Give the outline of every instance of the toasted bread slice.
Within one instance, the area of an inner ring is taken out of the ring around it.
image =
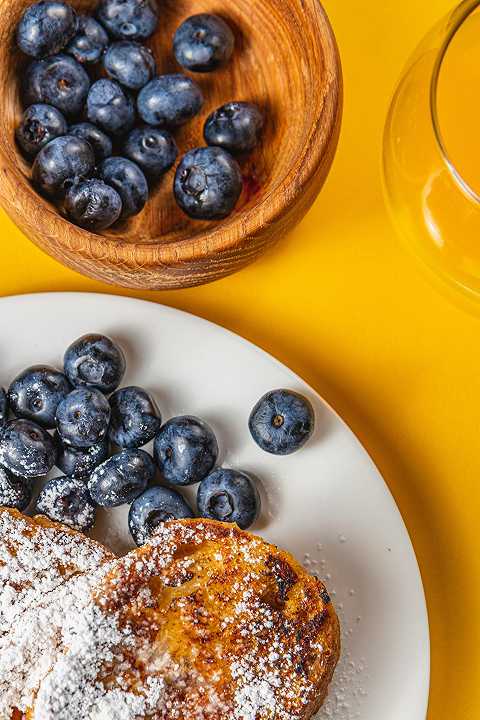
[[[84,577],[114,558],[110,551],[76,531],[41,517],[29,518],[14,510],[0,508],[0,720],[9,720],[14,712],[21,718],[18,708],[24,712],[31,705],[41,680],[54,662],[60,643],[61,630],[59,622],[64,605],[72,607],[79,601],[81,586],[85,584]]]
[[[203,520],[166,522],[146,546],[109,565],[106,574],[93,591],[94,603],[88,607],[65,634],[68,650],[42,682],[35,704],[34,720],[78,720],[102,718],[174,720],[307,720],[316,712],[324,700],[339,654],[339,623],[324,584],[311,576],[287,553],[234,526]]]

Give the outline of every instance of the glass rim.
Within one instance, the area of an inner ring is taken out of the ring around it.
[[[465,194],[480,205],[480,196],[463,177],[452,158],[446,146],[440,123],[438,108],[438,90],[440,74],[450,45],[465,22],[480,5],[480,0],[464,0],[453,12],[446,36],[438,52],[432,75],[430,89],[430,108],[435,138],[442,158],[454,180]]]

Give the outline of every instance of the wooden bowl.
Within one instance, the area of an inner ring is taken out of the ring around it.
[[[251,100],[262,106],[267,120],[261,146],[242,162],[244,190],[236,211],[223,222],[197,222],[186,217],[176,205],[172,191],[174,169],[155,188],[143,213],[100,236],[83,230],[63,218],[54,206],[37,194],[30,182],[31,169],[16,147],[13,131],[21,116],[20,84],[22,71],[28,61],[15,49],[14,38],[16,23],[31,0],[0,0],[0,85],[2,92],[2,112],[0,118],[0,204],[26,235],[54,258],[82,273],[113,284],[142,289],[184,288],[214,280],[244,267],[302,219],[316,197],[328,173],[336,148],[341,120],[342,98],[341,70],[336,44],[329,22],[318,0],[160,0],[160,27],[149,43],[156,55],[159,74],[180,71],[172,56],[172,36],[178,24],[189,15],[206,11],[223,15],[236,32],[236,53],[226,68],[214,73],[193,75],[204,91],[206,102],[202,115],[176,133],[181,153],[203,144],[202,129],[207,114],[228,100]],[[72,5],[80,11],[91,11],[95,0],[73,0]]]

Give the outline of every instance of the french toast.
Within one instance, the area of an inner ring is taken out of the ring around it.
[[[237,527],[203,519],[166,522],[145,546],[107,565],[103,576],[92,590],[92,603],[86,604],[81,613],[66,619],[63,636],[66,649],[41,682],[32,717],[36,720],[140,720],[308,720],[322,705],[339,656],[340,647],[338,619],[324,585],[305,571],[289,554]]]
[[[80,605],[81,588],[87,583],[89,590],[96,579],[84,580],[114,557],[109,551],[98,543],[73,530],[42,517],[29,518],[12,509],[0,508],[0,720],[7,720],[18,717],[31,706],[41,679],[53,663],[60,645],[61,617],[64,611]]]

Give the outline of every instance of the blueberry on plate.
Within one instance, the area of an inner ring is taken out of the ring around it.
[[[120,157],[108,157],[101,165],[99,169],[99,174],[102,180],[116,190],[120,197],[122,202],[122,218],[127,218],[136,215],[141,212],[147,202],[149,193],[147,180],[144,174],[137,164],[126,158]]]
[[[137,448],[145,445],[154,438],[161,428],[161,415],[153,398],[142,388],[133,386],[117,390],[110,398],[111,412],[111,420],[109,434],[111,442],[120,447],[127,448]]]
[[[0,388],[0,429],[3,428],[8,420],[9,410],[9,406],[7,394],[4,388]]]
[[[155,439],[154,446],[154,453],[155,459],[165,481],[172,485],[185,486],[199,482],[214,468],[218,455],[218,446],[216,438],[211,428],[199,418],[190,416],[180,416],[167,421],[162,427]]]
[[[32,176],[33,182],[39,192],[48,197],[55,199],[62,199],[70,188],[76,183],[90,176],[93,172],[95,164],[95,159],[93,151],[89,143],[77,137],[67,135],[56,138],[46,145],[37,155],[33,165]]]
[[[68,130],[68,134],[83,139],[89,143],[94,153],[96,161],[99,162],[112,155],[113,147],[112,142],[109,136],[93,124],[88,122],[83,122],[72,125]]]
[[[198,489],[197,498],[199,516],[229,523],[235,523],[242,529],[247,529],[253,524],[259,515],[261,506],[261,501],[257,488],[249,476],[242,472],[229,469],[218,468],[202,481]]]
[[[313,433],[315,422],[314,410],[311,404],[306,398],[295,392],[283,389],[279,389],[268,392],[260,399],[252,410],[249,420],[249,429],[254,440],[260,448],[272,454],[279,455],[288,455],[300,449],[307,441]]]
[[[156,71],[156,65],[154,57],[150,49],[136,42],[123,40],[111,44],[106,53],[103,61],[105,70],[109,77],[127,88],[134,90],[139,90],[145,86],[153,77]]]
[[[147,123],[154,126],[169,127],[177,127],[186,123],[199,113],[203,106],[204,101],[201,89],[192,79],[182,74],[172,74],[159,76],[150,81],[140,92],[137,99],[137,108],[142,119]]]
[[[192,72],[211,72],[226,64],[234,51],[235,40],[232,30],[222,18],[216,15],[201,13],[193,16],[184,21],[177,30],[175,34],[173,48],[177,62],[183,67]]]
[[[78,448],[88,448],[101,442],[107,435],[110,418],[110,406],[107,399],[100,391],[93,388],[76,388],[57,406],[56,420],[57,430],[63,443]]]
[[[23,99],[25,105],[40,103],[48,104],[57,108],[67,117],[77,116],[82,112],[90,86],[90,79],[84,68],[71,55],[59,54],[46,59],[33,62],[27,68],[23,82]]]
[[[91,86],[87,99],[87,114],[89,121],[97,125],[108,134],[117,137],[126,134],[133,128],[135,121],[135,109],[131,98],[117,82],[107,79],[100,79]]]
[[[72,390],[71,385],[65,375],[54,368],[42,365],[36,365],[28,368],[21,372],[12,382],[8,391],[8,396],[10,407],[14,414],[19,417],[31,420],[46,428],[54,428],[56,412],[58,405]]]
[[[21,511],[24,511],[30,503],[32,498],[32,482],[23,478],[16,477],[5,469],[0,467],[0,506],[11,508]]]
[[[244,102],[229,102],[216,110],[207,118],[204,128],[204,137],[208,145],[221,147],[229,152],[238,153],[250,152],[257,146],[264,123],[263,116],[259,109],[255,104]]]
[[[155,465],[149,454],[142,450],[136,449],[128,449],[114,455],[95,469],[88,480],[88,486],[91,497],[99,505],[105,507],[114,507],[131,503],[146,490],[148,484],[152,482],[155,476]]]
[[[36,155],[45,145],[55,138],[67,134],[68,125],[62,113],[56,108],[50,105],[40,103],[32,105],[25,110],[20,124],[16,130],[16,141],[26,156],[32,157]]]
[[[37,478],[48,474],[55,464],[56,454],[53,440],[46,430],[31,421],[23,419],[16,419],[9,422],[3,430],[0,439],[0,464],[15,476],[23,478]]]
[[[156,0],[100,0],[97,9],[97,18],[111,35],[116,38],[132,40],[149,38],[154,32],[158,23],[158,12]]]
[[[240,168],[235,159],[223,149],[215,147],[195,149],[187,153],[180,162],[177,169],[174,184],[174,191],[176,202],[185,213],[194,219],[208,220],[225,218],[232,212],[238,201],[242,191],[242,178]]]
[[[85,64],[92,64],[98,62],[109,42],[108,36],[102,25],[93,18],[88,16],[80,16],[77,34],[76,34],[64,51],[73,56],[78,63]]]
[[[128,522],[131,535],[138,546],[142,546],[154,533],[161,524],[170,520],[191,518],[195,517],[193,511],[181,494],[174,490],[158,486],[154,486],[148,489],[134,501],[130,508]]]
[[[146,176],[152,180],[158,179],[170,169],[174,164],[178,155],[178,149],[174,139],[168,131],[152,127],[146,126],[139,128],[135,128],[128,136],[123,149],[125,155],[133,162],[137,164]]]
[[[66,194],[65,208],[68,218],[77,225],[92,232],[100,232],[108,228],[118,220],[122,211],[122,201],[117,191],[100,180],[96,178],[82,181],[72,186]]]
[[[125,357],[120,347],[112,340],[104,335],[96,334],[87,334],[74,341],[67,349],[64,356],[64,371],[73,386],[94,388],[108,394],[114,391],[119,385],[124,375],[126,367]]]
[[[57,53],[64,48],[77,31],[78,19],[74,9],[69,4],[58,1],[42,1],[28,7],[17,26],[16,37],[18,47],[26,54],[38,58]]]
[[[52,521],[62,523],[82,533],[88,530],[94,525],[96,512],[96,508],[89,495],[86,485],[81,479],[66,477],[56,477],[47,482],[38,496],[36,504],[36,511],[46,516]]]
[[[70,477],[81,478],[87,478],[95,468],[109,457],[109,442],[107,437],[99,443],[87,448],[75,448],[63,443],[57,431],[54,436],[54,440],[57,452],[56,466],[66,475]]]

